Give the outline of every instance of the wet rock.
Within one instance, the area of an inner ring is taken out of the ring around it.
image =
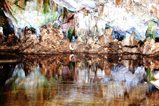
[[[125,53],[140,53],[139,49],[136,47],[130,48],[132,47],[122,47],[122,52]]]
[[[115,5],[119,6],[120,5],[122,4],[123,0],[115,0]]]
[[[154,54],[159,53],[159,43],[155,43],[155,50],[153,50],[153,52]]]
[[[138,49],[139,45],[138,42],[135,37],[136,35],[135,31],[134,33],[133,31],[132,35],[126,36],[126,38],[123,38],[125,39],[121,41],[121,47],[119,48],[121,48],[123,53],[140,53],[139,48]]]
[[[0,26],[0,34],[3,34],[3,27]]]
[[[148,38],[144,44],[142,49],[142,53],[145,54],[152,54],[152,52],[155,48],[155,41],[152,39]]]
[[[20,40],[22,44],[22,45],[28,43],[33,42],[31,43],[35,43],[34,44],[38,42],[37,35],[36,36],[36,31],[33,27],[27,28],[29,27],[25,27],[23,30],[19,29],[20,30],[21,30],[19,33]]]
[[[96,49],[101,45],[98,43],[101,43],[99,39],[96,41],[91,37],[87,40],[87,45],[91,46],[90,47],[89,49]]]
[[[110,29],[106,29],[104,35],[100,36],[96,36],[94,39],[90,37],[89,38],[87,42],[88,46],[89,44],[91,48],[89,49],[91,49],[90,52],[103,53],[107,53],[108,51],[109,46],[111,48],[110,46],[114,41],[112,37],[112,28],[108,28]]]
[[[112,42],[113,42],[113,36],[112,38],[113,29],[111,28],[107,29],[105,29],[104,37],[104,41],[106,45],[107,45]]]
[[[159,18],[159,12],[158,8],[156,4],[151,4],[151,6],[149,10],[152,15],[158,18]]]
[[[69,41],[63,39],[62,34],[60,31],[60,29],[57,29],[53,28],[53,27],[52,23],[48,23],[48,25],[46,26],[41,27],[41,34],[40,39],[34,34],[29,34],[31,33],[27,31],[27,32],[25,36],[26,37],[25,39],[27,38],[26,42],[22,45],[26,46],[24,47],[29,46],[26,50],[23,51],[26,52],[30,52],[31,54],[31,52],[35,53],[33,52],[39,53],[37,52],[42,53],[40,52],[45,53],[52,53],[56,51],[57,53],[57,51],[61,52],[67,50],[65,49],[69,50]],[[31,44],[33,45],[30,45]]]
[[[0,26],[3,27],[3,33],[6,37],[7,36],[10,34],[14,34],[14,27],[12,22],[4,13],[4,12],[2,8],[0,8]]]
[[[0,45],[3,43],[4,39],[3,35],[1,33],[0,35]]]
[[[95,44],[95,45],[104,46],[106,45],[105,40],[105,36],[102,36],[98,37],[98,39],[96,43]],[[109,40],[109,39],[108,38],[108,40]]]
[[[5,36],[3,34],[3,27],[0,27],[0,46],[2,44],[5,39]]]
[[[59,48],[61,48],[58,50],[63,51],[69,51],[70,49],[69,50],[70,43],[68,39],[63,39],[65,40],[61,40]]]
[[[75,42],[73,42],[69,44],[69,49],[72,50],[72,51],[77,49],[78,47],[77,43]]]
[[[132,47],[138,47],[138,43],[136,39],[135,38],[135,33],[134,33],[131,35],[126,37],[122,42],[122,46],[125,47],[123,46]]]
[[[109,52],[118,53],[118,50],[120,50],[120,44],[121,46],[120,41],[119,43],[116,39],[114,42],[110,43],[109,44],[108,49],[109,47]]]
[[[6,42],[7,46],[12,46],[16,44],[17,42],[17,37],[13,34],[9,34],[9,35]]]
[[[149,54],[156,55],[154,54],[159,53],[159,48],[158,50],[159,46],[159,43],[154,43],[156,42],[152,39],[148,39],[144,44],[143,48],[142,49],[143,54]]]

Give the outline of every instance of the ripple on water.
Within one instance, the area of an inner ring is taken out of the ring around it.
[[[11,64],[9,63],[1,64],[1,68],[0,77],[1,86],[0,93],[0,101],[2,105],[7,106],[70,106],[131,106],[139,106],[137,105],[146,106],[159,105],[158,100],[158,95],[159,93],[157,88],[148,82],[147,78],[148,74],[152,74],[148,76],[153,76],[153,69],[158,70],[154,67],[151,67],[151,65],[146,65],[148,61],[155,64],[159,61],[149,59],[144,63],[146,61],[140,60],[136,60],[138,58],[119,61],[116,57],[114,62],[113,57],[108,56],[113,60],[111,62],[105,58],[107,56],[100,56],[92,55],[88,56],[78,55],[73,58],[77,58],[70,61],[69,55],[58,55],[56,56],[46,57],[44,56],[31,58],[30,60],[24,56],[24,61],[20,63]],[[147,73],[147,69],[152,70],[151,73]]]

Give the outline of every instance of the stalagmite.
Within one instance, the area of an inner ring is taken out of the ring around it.
[[[3,27],[0,27],[0,34],[3,34]]]

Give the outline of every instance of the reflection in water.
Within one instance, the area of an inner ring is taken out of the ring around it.
[[[142,62],[134,60],[130,60],[114,61],[112,57],[111,62],[109,57],[104,56],[88,55],[90,56],[76,55],[73,54],[71,55],[56,56],[50,57],[44,56],[44,57],[28,56],[24,57],[24,61],[15,65],[14,68],[8,68],[3,70],[10,72],[9,77],[4,80],[5,84],[2,86],[4,87],[1,91],[1,99],[3,105],[10,106],[44,106],[42,105],[51,106],[73,106],[77,105],[92,106],[133,106],[138,105],[151,106],[152,104],[159,105],[159,103],[155,100],[157,99],[156,95],[158,94],[158,90],[152,85],[147,82],[147,75],[148,77],[147,68],[152,70],[156,66],[151,67],[151,65],[145,65],[146,63],[141,64]]]

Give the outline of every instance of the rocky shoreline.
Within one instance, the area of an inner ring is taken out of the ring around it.
[[[29,30],[26,30],[28,31],[22,34],[23,38],[21,38],[19,42],[11,46],[8,46],[4,45],[0,46],[0,51],[3,52],[23,53],[24,54],[51,54],[70,53],[81,53],[100,54],[104,53],[113,54],[133,54],[152,55],[158,55],[159,53],[159,43],[154,41],[154,39],[147,38],[143,43],[142,41],[142,43],[135,40],[133,36],[130,37],[121,41],[115,40],[117,39],[114,40],[110,37],[112,36],[111,34],[112,32],[108,32],[108,31],[103,35],[101,36],[95,41],[90,38],[87,42],[82,42],[77,39],[76,41],[71,42],[66,38],[61,37],[63,36],[59,31],[51,26],[51,28],[47,27],[47,30],[43,29],[41,31],[42,35],[44,35],[39,38],[33,33]],[[108,39],[106,40],[104,42],[104,39]],[[49,33],[48,31],[49,29]]]
[[[140,48],[136,47],[131,47],[125,46],[121,48],[117,48],[105,47],[99,46],[99,48],[91,48],[91,46],[89,45],[83,45],[85,44],[77,45],[76,43],[76,46],[80,46],[75,50],[72,50],[68,47],[73,44],[72,43],[68,45],[62,45],[66,47],[63,48],[59,46],[63,46],[61,45],[55,45],[60,47],[58,48],[54,48],[46,46],[43,46],[39,43],[38,43],[34,45],[29,44],[33,47],[25,47],[23,44],[23,49],[21,45],[11,46],[9,47],[5,46],[1,46],[0,48],[0,52],[3,53],[8,53],[13,54],[11,53],[22,54],[31,54],[40,55],[57,54],[81,54],[79,53],[88,54],[114,54],[129,55],[140,55],[147,56],[152,57],[150,56],[155,56],[159,55],[159,48],[154,48],[154,51],[153,51],[150,49],[148,49],[146,53],[142,53],[144,52],[140,50],[144,49],[141,46]]]

